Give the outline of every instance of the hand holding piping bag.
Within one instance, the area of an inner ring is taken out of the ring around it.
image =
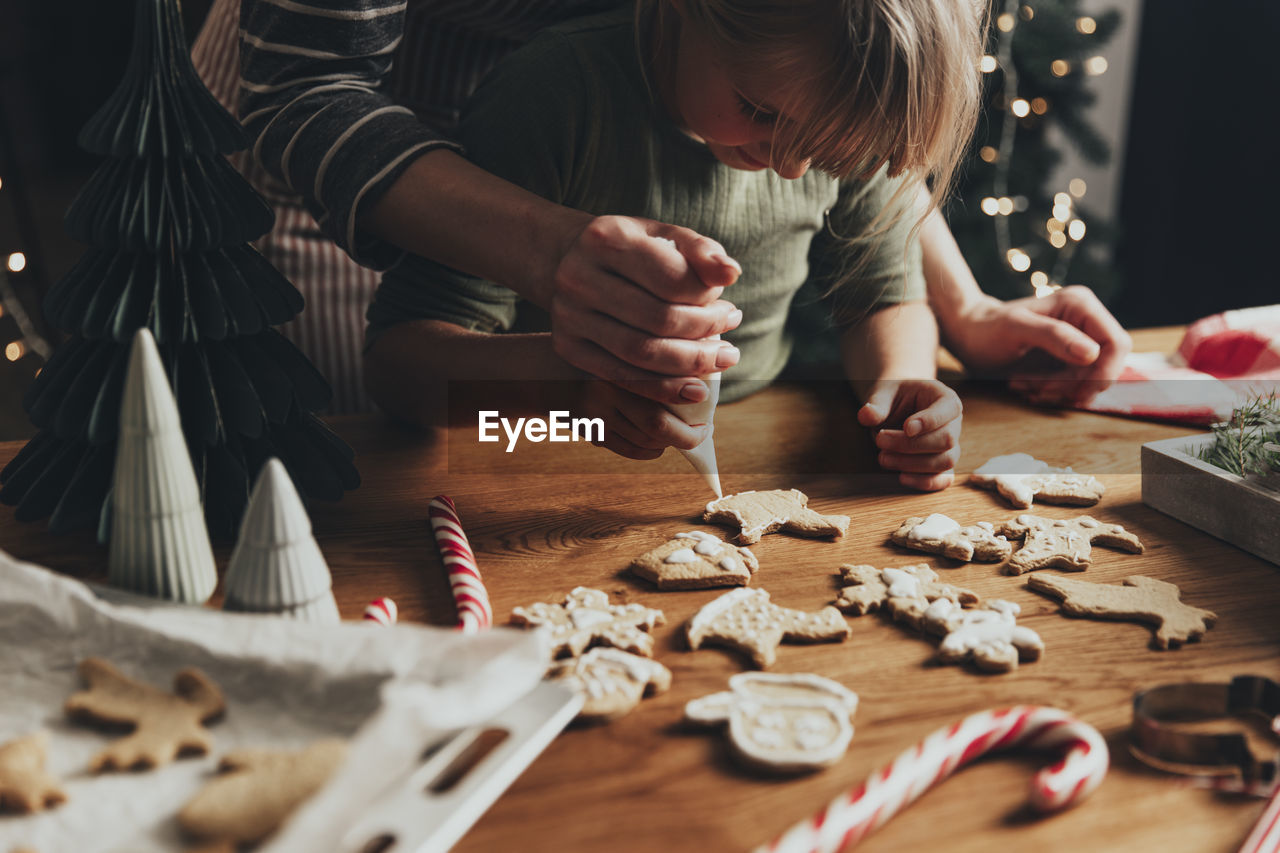
[[[709,392],[707,398],[700,402],[674,405],[668,405],[669,409],[689,425],[697,427],[705,424],[707,428],[706,438],[694,448],[680,451],[690,463],[703,477],[718,498],[723,496],[718,470],[717,458],[714,443],[714,417],[720,389],[721,372],[716,372],[704,377]],[[716,335],[708,340],[718,340],[720,336]]]

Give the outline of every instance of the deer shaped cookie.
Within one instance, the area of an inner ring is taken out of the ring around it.
[[[1101,584],[1054,576],[1034,575],[1028,579],[1028,588],[1062,599],[1062,612],[1077,616],[1133,620],[1152,623],[1157,627],[1153,642],[1158,648],[1165,649],[1190,641],[1199,640],[1216,621],[1216,613],[1181,603],[1179,589],[1176,585],[1145,576],[1130,576],[1121,585]]]

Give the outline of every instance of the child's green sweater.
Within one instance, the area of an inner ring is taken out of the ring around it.
[[[486,169],[551,200],[598,215],[632,215],[683,226],[719,241],[743,269],[742,277],[724,295],[744,312],[741,326],[725,337],[741,350],[741,361],[724,375],[721,399],[729,402],[775,378],[785,366],[794,344],[786,323],[793,299],[805,281],[827,282],[851,261],[854,250],[833,235],[864,236],[897,187],[882,171],[867,181],[836,181],[812,170],[799,180],[784,180],[769,170],[746,172],[723,165],[706,148],[676,127],[648,91],[639,59],[631,10],[621,10],[549,30],[499,64],[470,100],[458,132],[470,159]],[[394,323],[423,318],[445,320],[476,331],[547,330],[546,315],[503,286],[467,276],[415,255],[386,273],[368,313],[370,340]],[[918,242],[908,242],[913,218],[901,215],[886,232],[860,243],[856,279],[843,285],[829,301],[843,321],[856,320],[874,306],[924,297]],[[492,234],[497,249],[504,235]]]

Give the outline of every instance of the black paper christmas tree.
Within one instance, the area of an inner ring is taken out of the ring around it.
[[[132,54],[121,86],[81,131],[80,146],[106,158],[72,204],[66,216],[67,233],[90,246],[76,266],[49,291],[45,306],[48,322],[71,335],[56,351],[24,398],[24,407],[40,431],[0,474],[0,501],[13,505],[20,520],[48,519],[55,533],[95,524],[104,537],[125,369],[134,332],[145,326],[154,336],[180,409],[185,437],[199,483],[210,533],[227,537],[237,528],[259,469],[272,455],[282,459],[303,496],[334,501],[360,483],[350,448],[312,414],[329,404],[328,382],[288,340],[272,328],[300,313],[304,298],[248,242],[268,231],[274,219],[270,208],[223,158],[249,145],[246,133],[203,86],[188,56],[178,0],[138,0]]]

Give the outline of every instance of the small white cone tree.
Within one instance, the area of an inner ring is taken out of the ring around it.
[[[134,335],[121,405],[119,435],[111,495],[112,511],[108,567],[108,582],[115,587],[178,602],[200,604],[208,600],[218,582],[199,491],[173,393],[152,334],[144,327]]]

